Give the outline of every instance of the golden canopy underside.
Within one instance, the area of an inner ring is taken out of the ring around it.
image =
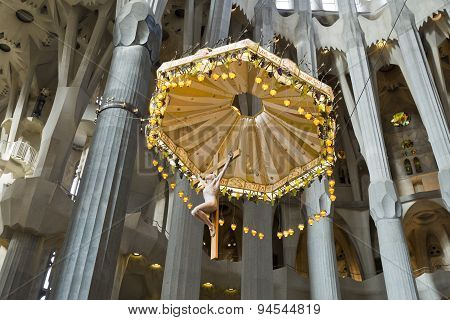
[[[299,106],[314,116],[320,116],[314,97],[303,92],[290,81],[282,82],[279,77],[273,76],[275,69],[268,73],[266,69],[256,68],[254,62],[243,59],[222,65],[218,64],[208,73],[202,81],[197,80],[196,74],[183,75],[183,81],[192,82],[190,86],[176,86],[169,89],[164,100],[165,112],[159,127],[159,147],[170,151],[177,156],[194,176],[210,172],[226,159],[227,152],[239,150],[241,155],[234,159],[221,182],[221,187],[243,194],[247,190],[259,192],[269,195],[302,175],[320,168],[324,170],[331,163],[321,164],[320,153],[323,146],[318,136],[318,127],[297,112]],[[301,72],[292,61],[278,58],[248,39],[238,43],[210,51],[200,52],[193,56],[163,64],[158,72],[158,78],[165,72],[190,64],[200,59],[205,65],[205,57],[213,56],[215,52],[227,52],[226,47],[232,50],[242,47],[250,48],[267,59],[275,62],[304,83],[323,94],[329,99],[333,99],[331,88]],[[244,93],[248,93],[262,100],[260,111],[252,116],[244,115],[232,104],[237,102],[236,96]],[[270,93],[271,89],[276,89],[275,95]],[[268,86],[264,91],[263,83]]]
[[[228,69],[216,68],[215,72],[219,74],[232,72],[236,74],[236,78],[232,80],[207,78],[201,82],[193,82],[191,87],[175,88],[170,91],[168,104],[162,124],[162,132],[176,145],[182,147],[191,161],[200,172],[209,172],[217,163],[219,159],[224,159],[229,151],[240,150],[240,156],[232,162],[224,177],[225,179],[236,178],[253,183],[264,185],[272,185],[287,176],[293,169],[303,167],[318,158],[321,149],[317,133],[317,127],[311,122],[298,114],[297,109],[300,105],[315,114],[314,99],[305,95],[300,97],[294,89],[284,86],[278,89],[275,97],[270,96],[270,89],[264,90],[255,81],[256,76],[260,77],[272,88],[276,87],[276,80],[267,78],[262,71],[253,70],[248,73],[248,63],[243,63],[239,66],[237,62],[233,62]],[[244,116],[232,106],[235,95],[248,92],[261,99],[262,106],[261,111],[254,116]],[[288,98],[292,106],[286,107],[282,102]]]

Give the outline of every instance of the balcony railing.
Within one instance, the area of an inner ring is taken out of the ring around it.
[[[1,158],[5,161],[11,160],[21,165],[24,171],[25,175],[32,174],[35,170],[37,158],[37,152],[27,141],[19,140],[14,142],[10,143],[6,141],[0,141],[0,150],[2,154]]]

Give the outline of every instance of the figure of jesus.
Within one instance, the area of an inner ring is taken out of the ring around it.
[[[220,182],[231,161],[233,157],[233,153],[231,151],[228,155],[227,160],[225,164],[220,172],[217,176],[214,174],[210,174],[206,175],[205,179],[199,178],[200,183],[203,188],[204,203],[200,204],[194,208],[191,212],[191,214],[199,219],[208,226],[210,232],[210,236],[214,237],[216,231],[214,226],[209,219],[207,213],[211,214],[218,210],[218,201],[217,197],[219,190]]]

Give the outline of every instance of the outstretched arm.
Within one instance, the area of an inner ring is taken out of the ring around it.
[[[219,184],[222,178],[230,163],[233,156],[233,154],[229,152],[227,160],[225,164],[222,169],[218,175],[214,180],[214,182],[215,184]]]

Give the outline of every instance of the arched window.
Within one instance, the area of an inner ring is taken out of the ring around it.
[[[413,171],[411,163],[409,159],[405,159],[404,161],[404,165],[405,171],[407,175],[412,175],[413,173]]]
[[[420,161],[416,156],[413,160],[414,166],[416,173],[421,173],[423,172]]]

